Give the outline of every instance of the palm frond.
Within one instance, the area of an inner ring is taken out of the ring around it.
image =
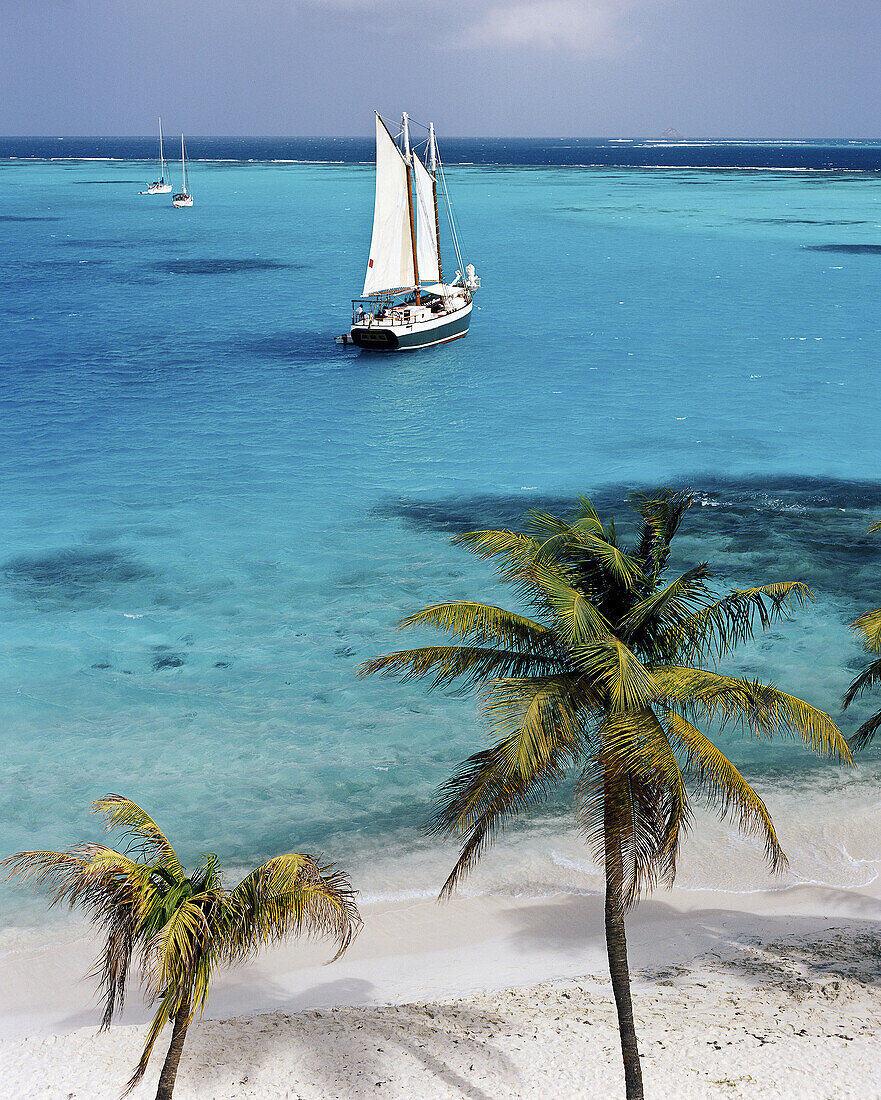
[[[511,767],[530,774],[560,746],[570,746],[574,749],[582,740],[583,716],[597,700],[589,695],[585,686],[572,682],[571,676],[559,676],[497,679],[487,682],[481,690],[480,711],[491,736],[502,739],[512,753]]]
[[[189,988],[196,963],[210,937],[211,932],[202,909],[195,898],[169,899],[169,912],[166,920],[156,934],[143,945],[142,961],[148,998],[152,1001],[161,997],[166,989],[178,989]]]
[[[479,645],[498,647],[505,646],[528,652],[546,653],[553,644],[553,633],[548,627],[527,617],[494,606],[472,601],[456,601],[431,605],[402,620],[398,627],[405,628],[430,626],[459,636]]]
[[[103,950],[90,975],[98,979],[103,999],[102,1029],[109,1027],[113,1014],[123,1007],[127,976],[134,947],[137,928],[145,892],[149,890],[149,869],[120,853],[101,845],[80,845],[65,852],[35,851],[18,853],[0,862],[0,867],[9,868],[5,879],[16,879],[20,884],[47,889],[52,898],[51,906],[65,901],[71,909],[79,905],[93,924],[103,928],[106,936]]]
[[[641,833],[641,841],[628,833],[623,836],[624,880],[625,893],[619,900],[626,910],[634,904],[642,890],[662,881],[673,884],[680,839],[691,818],[687,794],[682,773],[663,726],[649,707],[638,713],[611,716],[601,725],[602,757],[606,776],[611,779],[627,777],[631,801],[630,820]],[[654,838],[653,854],[649,860],[645,844],[650,836]],[[641,808],[644,817],[640,820],[633,818]]]
[[[575,647],[573,652],[579,668],[598,691],[602,691],[607,696],[612,712],[639,711],[655,697],[657,689],[650,672],[627,646],[617,638],[612,637],[608,640],[600,640]]]
[[[508,576],[514,575],[519,570],[540,558],[542,542],[530,536],[505,529],[506,530],[485,530],[462,533],[451,539],[454,544],[461,545],[484,558],[500,558],[499,571]]]
[[[757,623],[763,631],[777,622],[788,620],[797,608],[805,606],[813,597],[810,589],[802,582],[778,582],[748,589],[733,590],[726,596],[693,613],[670,627],[666,637],[676,648],[685,662],[702,659],[713,653],[720,660],[735,646],[754,637]]]
[[[440,892],[440,898],[449,897],[462,877],[475,865],[486,846],[507,823],[528,809],[544,801],[552,788],[562,779],[577,752],[575,746],[560,744],[551,746],[549,754],[541,760],[533,756],[535,766],[531,771],[516,762],[522,759],[517,734],[511,734],[490,748],[475,754],[460,764],[452,776],[438,789],[436,810],[429,827],[431,832],[444,836],[462,832],[466,836],[455,864]]]
[[[360,929],[361,921],[355,901],[355,895],[347,874],[330,864],[322,864],[311,855],[291,853],[273,858],[251,872],[228,896],[228,922],[225,934],[224,954],[229,961],[240,961],[260,947],[296,934],[333,939],[337,948],[333,962],[345,952]]]
[[[779,843],[771,817],[763,801],[730,760],[700,731],[676,711],[670,710],[667,714],[668,733],[671,739],[684,753],[688,774],[696,780],[698,787],[719,810],[722,817],[736,812],[738,828],[743,833],[760,837],[764,842],[766,856],[775,872],[782,870],[786,864],[786,857]]]
[[[155,1045],[161,1033],[167,1025],[174,1017],[181,1006],[179,990],[169,990],[162,997],[158,1008],[151,1023],[137,1067],[125,1087],[121,1097],[129,1095],[143,1078]]]
[[[851,625],[851,629],[862,635],[863,646],[869,652],[881,652],[881,608],[869,610],[860,615]]]
[[[669,558],[671,544],[686,512],[692,506],[694,498],[692,490],[677,491],[670,488],[662,488],[651,494],[632,494],[630,498],[642,520],[633,557],[644,565],[647,571],[657,576],[663,571]]]
[[[589,531],[580,532],[576,546],[571,551],[573,557],[577,553],[579,557],[588,559],[603,570],[612,580],[628,589],[632,588],[638,581],[645,580],[640,563],[618,547],[610,539],[614,538],[614,527],[610,524],[610,530],[606,537],[601,537]]]
[[[852,764],[851,754],[845,739],[829,715],[797,698],[761,682],[722,675],[698,668],[678,666],[655,666],[651,671],[658,690],[656,701],[679,711],[708,720],[718,721],[722,727],[732,722],[760,736],[788,735],[797,736],[819,756],[830,757],[842,763]]]
[[[461,681],[460,688],[463,693],[489,677],[520,677],[549,674],[561,670],[561,662],[527,653],[467,646],[432,646],[375,657],[360,666],[358,674],[362,677],[375,674],[399,677],[403,682],[432,675],[429,691]]]
[[[555,571],[543,565],[536,565],[530,571],[530,578],[541,590],[544,599],[556,618],[560,632],[570,646],[582,645],[599,638],[611,638],[610,624],[594,604]]]
[[[584,525],[585,529],[592,526],[598,529],[598,533],[605,536],[605,532],[599,518],[599,516],[594,506],[587,496],[580,494],[578,498],[578,504],[574,513],[572,526],[576,527]]]
[[[457,861],[441,891],[442,898],[450,894],[461,877],[474,865],[487,843],[506,822],[543,798],[582,751],[585,720],[581,710],[588,710],[591,701],[573,685],[570,677],[491,681],[483,690],[482,711],[489,730],[499,738],[491,748],[470,757],[438,791],[439,804],[432,821],[431,830],[442,835],[465,834],[466,838]]]
[[[525,531],[530,537],[534,537],[538,540],[556,537],[562,535],[568,536],[570,532],[570,526],[567,521],[542,510],[535,509],[527,512],[524,518]]]
[[[135,848],[151,861],[155,860],[161,862],[174,876],[183,876],[183,869],[171,844],[153,820],[138,804],[123,796],[115,794],[110,794],[92,803],[92,812],[105,816],[107,830],[112,831],[118,829],[130,837]]]
[[[606,539],[606,533],[595,509],[588,499],[581,496],[572,522],[540,510],[532,510],[525,516],[525,527],[527,532],[546,539],[562,537],[564,544],[570,544],[581,535],[587,533]]]
[[[635,605],[621,620],[620,629],[625,638],[630,638],[648,622],[655,619],[670,619],[679,624],[691,617],[706,591],[705,579],[710,572],[706,563],[699,563],[662,588],[652,593]]]
[[[854,700],[866,690],[881,683],[881,657],[868,664],[866,668],[856,677],[848,688],[843,698],[843,709],[847,709]]]
[[[860,726],[855,734],[849,739],[848,743],[854,751],[858,751],[871,744],[877,732],[881,726],[881,711],[879,711]]]
[[[115,903],[121,894],[131,898],[138,892],[146,874],[144,866],[132,860],[127,856],[101,845],[88,844],[76,846],[64,852],[46,851],[33,851],[17,853],[0,861],[0,867],[9,868],[5,880],[15,879],[22,885],[47,889],[53,898],[52,905],[65,901],[71,908],[80,904],[94,920],[103,920],[107,907]]]

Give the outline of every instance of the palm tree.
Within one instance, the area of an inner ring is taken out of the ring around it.
[[[881,654],[881,608],[867,610],[851,624],[851,628],[861,635],[864,649],[871,654]],[[881,683],[881,656],[876,656],[854,680],[848,689],[843,700],[843,709],[847,709],[852,702],[866,689]],[[881,725],[881,709],[862,724],[851,739],[853,748],[860,749],[870,744]],[[881,531],[881,521],[877,521],[868,528],[868,534]]]
[[[689,787],[725,814],[733,814],[741,829],[761,838],[772,868],[781,868],[786,860],[764,802],[732,763],[698,726],[735,724],[762,738],[784,733],[798,736],[816,754],[851,761],[846,742],[827,714],[767,684],[725,675],[704,666],[719,661],[738,643],[785,617],[812,595],[801,582],[781,582],[718,594],[710,586],[711,569],[702,562],[671,581],[665,578],[672,540],[692,500],[691,493],[665,489],[650,497],[634,498],[640,526],[631,550],[619,543],[613,521],[604,527],[591,503],[583,497],[571,522],[540,511],[530,513],[526,531],[486,530],[460,535],[454,541],[496,563],[496,571],[516,589],[535,617],[469,601],[435,604],[403,620],[401,627],[436,627],[458,636],[463,644],[430,646],[377,657],[362,666],[362,675],[381,673],[407,679],[431,677],[431,688],[457,683],[462,691],[479,687],[480,710],[493,744],[465,760],[439,791],[432,831],[465,836],[459,857],[440,894],[447,897],[499,830],[570,776],[576,777],[577,821],[605,871],[605,930],[612,987],[616,1003],[628,1099],[644,1096],[631,1001],[624,917],[643,889],[674,880],[679,843],[690,819]]]
[[[141,1081],[159,1034],[173,1020],[173,1034],[159,1081],[156,1100],[170,1100],[188,1027],[207,1005],[210,981],[219,967],[243,961],[264,946],[298,933],[328,937],[336,942],[338,959],[361,926],[348,876],[308,855],[288,854],[275,857],[248,874],[234,890],[224,889],[218,857],[206,854],[188,876],[166,836],[140,806],[117,794],[93,802],[93,811],[105,816],[108,830],[120,829],[129,840],[123,853],[97,843],[82,844],[63,851],[27,851],[5,858],[0,865],[10,868],[7,877],[48,889],[55,903],[63,901],[82,908],[105,937],[103,952],[92,974],[99,978],[104,1002],[102,1029],[109,1027],[115,1011],[122,1009],[132,960],[137,952],[149,1004],[158,1005],[138,1066],[128,1082],[124,1096]]]

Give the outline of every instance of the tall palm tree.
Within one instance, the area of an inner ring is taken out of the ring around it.
[[[851,628],[861,635],[864,649],[869,653],[876,656],[854,680],[848,689],[843,700],[843,708],[847,709],[852,702],[865,690],[881,683],[881,656],[877,656],[881,653],[881,608],[867,610],[851,624]],[[853,748],[860,749],[870,744],[881,725],[881,709],[862,724],[851,739]],[[881,531],[881,521],[876,521],[867,529],[869,534]]]
[[[219,967],[239,963],[268,944],[298,933],[330,937],[337,945],[336,959],[344,952],[359,929],[360,919],[347,875],[309,855],[288,854],[275,857],[251,872],[232,890],[224,889],[218,857],[206,854],[188,875],[165,835],[139,805],[117,794],[93,802],[93,811],[105,816],[108,830],[120,829],[129,841],[122,852],[97,843],[81,844],[61,852],[28,850],[0,861],[18,881],[47,887],[54,901],[81,907],[105,936],[104,950],[92,974],[100,980],[104,1002],[102,1029],[109,1027],[115,1011],[122,1009],[132,960],[137,952],[149,1004],[158,1005],[138,1066],[128,1082],[125,1095],[141,1081],[159,1034],[173,1020],[173,1034],[159,1081],[156,1100],[170,1100],[188,1027],[207,1005],[210,981]]]
[[[611,980],[617,1009],[627,1097],[642,1098],[643,1087],[631,1001],[624,917],[643,889],[674,878],[680,841],[690,819],[689,789],[704,796],[724,814],[733,814],[741,829],[761,838],[773,869],[786,862],[767,809],[758,794],[699,726],[738,725],[761,737],[792,733],[819,755],[850,761],[847,743],[827,714],[767,684],[725,675],[707,667],[811,597],[801,582],[780,582],[718,594],[710,586],[711,569],[701,562],[671,581],[665,577],[672,540],[692,500],[691,494],[662,489],[655,496],[634,498],[640,526],[632,548],[620,544],[612,521],[606,527],[585,497],[571,522],[543,512],[531,512],[525,532],[487,529],[458,536],[454,541],[495,562],[498,575],[512,584],[534,617],[467,600],[432,605],[403,620],[401,627],[436,627],[458,636],[463,644],[430,646],[377,657],[362,666],[362,675],[381,673],[407,679],[431,677],[431,687],[458,684],[462,690],[478,687],[482,715],[493,744],[464,761],[439,791],[433,830],[441,835],[464,834],[464,845],[440,895],[447,896],[504,824],[542,799],[568,776],[576,777],[577,821],[605,871],[605,929]]]

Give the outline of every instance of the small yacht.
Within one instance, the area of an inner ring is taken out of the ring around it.
[[[431,347],[464,337],[469,330],[473,291],[481,286],[473,265],[463,264],[433,124],[429,124],[420,159],[417,147],[411,147],[409,115],[403,113],[400,132],[394,135],[376,112],[376,176],[373,232],[362,298],[353,300],[352,329],[336,341],[373,351],[403,351]],[[452,282],[445,282],[440,251],[440,224],[438,202],[438,181],[441,186],[452,242],[459,267]]]
[[[148,195],[167,194],[172,192],[172,185],[166,181],[168,174],[168,166],[164,156],[161,122],[161,115],[159,118],[159,178],[150,184],[148,188],[140,193]]]
[[[173,206],[177,208],[182,207],[193,207],[193,198],[189,193],[187,188],[186,171],[186,157],[184,141],[184,135],[181,133],[181,153],[182,175],[182,191],[173,194]]]

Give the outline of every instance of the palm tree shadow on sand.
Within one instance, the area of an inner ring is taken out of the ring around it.
[[[426,1076],[440,1080],[466,1100],[494,1100],[501,1080],[512,1095],[517,1095],[518,1077],[512,1065],[492,1041],[510,1025],[499,1015],[456,1005],[416,1005],[386,1006],[380,1019],[371,1007],[356,1006],[291,1014],[281,1010],[241,1019],[236,1030],[223,1021],[206,1021],[190,1040],[190,1059],[180,1072],[180,1085],[221,1088],[229,1084],[231,1066],[237,1083],[243,1083],[262,1070],[270,1072],[275,1087],[296,1089],[297,1084],[320,1084],[324,1095],[352,1100],[377,1096],[377,1089],[406,1075],[412,1079]],[[342,981],[311,989],[301,996],[314,1002],[319,990],[329,994],[337,987],[346,985],[345,996],[353,996],[352,984],[372,988],[369,982]],[[239,1029],[244,1024],[256,1038],[250,1051],[244,1047]],[[491,1074],[493,1092],[484,1091],[475,1080]],[[402,1068],[398,1057],[403,1053],[411,1064]],[[347,1068],[358,1066],[355,1078],[346,1075]],[[264,991],[271,1000],[271,982]]]
[[[796,908],[802,895],[810,895],[815,905],[822,902],[830,917],[756,914],[724,909],[704,909],[684,912],[656,898],[644,899],[631,916],[628,946],[640,981],[682,978],[701,966],[738,974],[759,982],[787,988],[796,980],[853,979],[865,984],[881,985],[881,901],[869,895],[839,888],[795,887],[785,893]],[[585,954],[585,971],[591,970],[591,952],[602,964],[602,898],[597,895],[549,899],[547,903],[510,910],[505,917],[514,925],[510,940],[525,952],[550,951]]]

